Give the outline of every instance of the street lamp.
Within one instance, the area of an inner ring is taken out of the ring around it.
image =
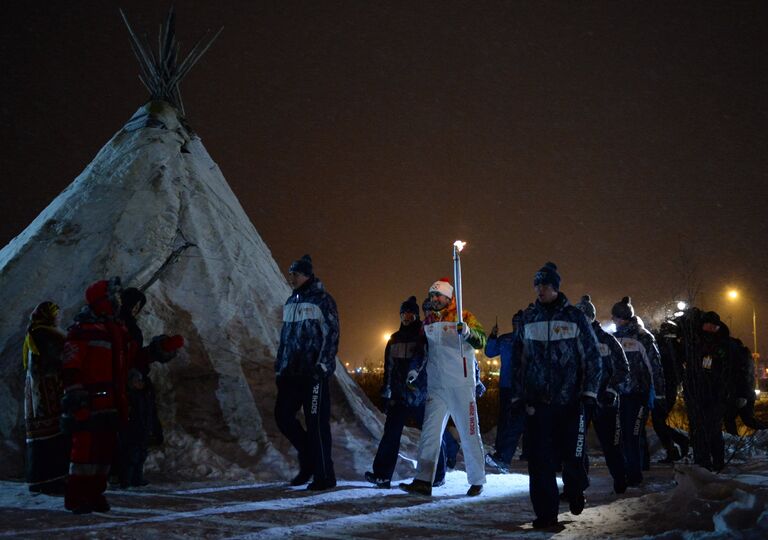
[[[758,353],[757,346],[756,323],[756,312],[754,304],[752,304],[753,341],[753,351],[756,355]],[[727,297],[732,301],[736,301],[740,295],[738,290],[734,289],[729,289],[727,292]]]

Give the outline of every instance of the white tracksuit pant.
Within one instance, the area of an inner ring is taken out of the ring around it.
[[[424,420],[418,450],[418,461],[416,479],[432,483],[434,479],[442,438],[449,416],[452,417],[460,436],[462,449],[465,461],[468,482],[472,485],[480,485],[486,482],[485,474],[484,447],[480,433],[474,387],[465,386],[450,388],[430,389],[426,404]]]

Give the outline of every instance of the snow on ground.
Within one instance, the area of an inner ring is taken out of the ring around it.
[[[646,537],[672,539],[705,538],[768,538],[768,458],[756,456],[737,466],[731,464],[720,476],[691,465],[653,465],[644,485],[618,497],[611,492],[612,481],[601,459],[593,459],[591,470],[592,485],[587,492],[587,507],[579,517],[568,513],[567,504],[561,505],[560,526],[544,531],[533,530],[525,463],[516,461],[512,475],[490,474],[481,497],[466,498],[466,475],[461,471],[448,472],[446,485],[435,489],[432,497],[408,495],[396,488],[382,491],[361,480],[342,480],[334,490],[318,493],[288,486],[283,482],[257,483],[178,483],[154,484],[142,489],[110,490],[107,495],[113,507],[110,513],[75,516],[64,510],[62,498],[29,494],[24,483],[0,482],[0,538],[158,538],[170,539],[201,538],[253,539],[267,538],[465,538],[474,536],[504,538],[615,538]]]

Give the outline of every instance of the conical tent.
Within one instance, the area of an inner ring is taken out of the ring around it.
[[[217,166],[175,107],[166,101],[154,100],[145,103],[102,149],[81,174],[27,228],[0,251],[0,288],[3,292],[3,309],[0,315],[0,470],[0,477],[19,476],[23,469],[23,381],[21,347],[29,313],[38,302],[49,299],[61,305],[63,325],[67,326],[84,303],[83,292],[90,282],[117,274],[127,286],[141,286],[154,278],[140,322],[147,338],[160,333],[182,333],[188,345],[172,363],[153,366],[151,375],[157,388],[160,416],[167,437],[164,446],[151,454],[146,467],[180,478],[271,479],[289,478],[296,471],[295,451],[278,431],[273,416],[275,393],[273,364],[278,345],[283,302],[291,292],[284,277]],[[334,382],[332,413],[335,459],[339,476],[353,477],[368,467],[382,429],[380,417],[342,367],[338,366]],[[158,276],[157,272],[175,249],[178,256]]]

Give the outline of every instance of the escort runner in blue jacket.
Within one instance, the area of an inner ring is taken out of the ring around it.
[[[635,314],[630,297],[625,297],[612,307],[612,319],[617,328],[614,336],[622,346],[628,361],[630,372],[627,380],[621,390],[620,408],[621,426],[628,486],[636,486],[643,482],[642,467],[644,457],[644,445],[641,437],[649,414],[649,409],[656,400],[664,401],[664,379],[660,361],[660,354],[653,335],[645,329]]]
[[[536,304],[524,311],[520,338],[523,346],[521,375],[522,379],[522,395],[528,416],[526,436],[528,440],[530,453],[528,463],[530,482],[530,493],[536,518],[532,524],[536,528],[550,527],[558,523],[559,494],[556,479],[556,472],[561,461],[563,465],[563,479],[567,479],[569,506],[572,514],[581,514],[585,503],[583,489],[588,484],[583,455],[586,439],[586,419],[585,408],[593,408],[601,377],[601,360],[595,335],[584,314],[569,303],[564,294],[559,292],[560,276],[554,263],[548,263],[534,276],[534,286],[537,296]]]
[[[275,408],[275,416],[278,427],[297,450],[300,470],[290,483],[295,486],[302,485],[313,479],[308,490],[322,490],[335,487],[336,483],[331,451],[329,378],[335,370],[339,338],[339,324],[336,303],[313,273],[311,258],[306,255],[289,266],[288,283],[295,289],[284,305],[280,344],[275,363],[276,379],[278,389]],[[304,411],[306,431],[295,417],[301,407]]]
[[[500,355],[499,396],[499,404],[497,430],[494,454],[487,454],[485,458],[486,464],[496,468],[503,473],[507,472],[525,426],[525,414],[522,400],[513,400],[513,380],[520,379],[513,376],[519,370],[522,350],[522,342],[515,337],[522,330],[521,326],[523,311],[519,310],[512,319],[513,332],[499,335],[497,326],[494,326],[487,340],[485,354],[489,359]]]
[[[609,471],[614,481],[614,491],[618,494],[624,493],[626,489],[626,474],[621,442],[621,434],[619,410],[619,388],[625,384],[629,371],[628,361],[620,344],[613,336],[604,331],[596,320],[596,309],[589,295],[583,295],[577,306],[586,316],[591,323],[597,339],[602,362],[602,373],[597,402],[597,408],[592,419]]]

